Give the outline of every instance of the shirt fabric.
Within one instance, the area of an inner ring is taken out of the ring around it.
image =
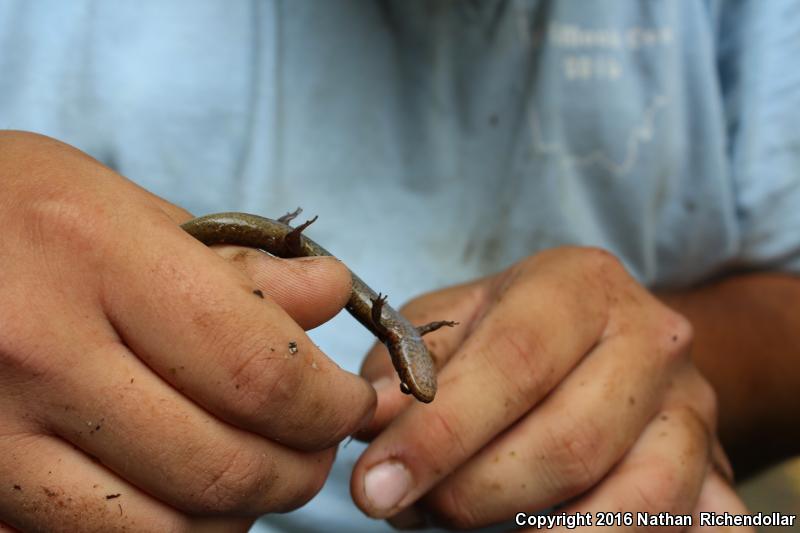
[[[618,255],[636,278],[649,287],[684,287],[734,269],[800,270],[800,73],[800,4],[790,1],[531,1],[373,0],[305,1],[145,0],[136,2],[0,0],[0,128],[34,130],[73,144],[152,191],[199,214],[239,209],[275,217],[300,206],[319,219],[307,232],[397,304],[426,291],[493,273],[541,249],[566,244],[601,246]],[[389,527],[364,517],[353,505],[346,484],[362,444],[344,446],[324,491],[300,511],[260,519],[255,531],[378,531]],[[354,372],[373,339],[349,318],[340,316],[311,334],[325,352]]]

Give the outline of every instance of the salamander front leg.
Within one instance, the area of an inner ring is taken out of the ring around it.
[[[416,327],[417,330],[420,336],[423,336],[427,334],[437,330],[443,327],[453,327],[459,324],[457,321],[434,321],[427,324],[420,326]]]
[[[380,293],[376,298],[371,298],[372,305],[371,312],[371,320],[374,327],[380,338],[385,339],[390,337],[391,333],[387,327],[382,322],[382,309],[387,300],[387,296]]]

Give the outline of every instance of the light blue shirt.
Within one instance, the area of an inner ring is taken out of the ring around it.
[[[321,218],[308,232],[398,304],[422,292],[495,272],[543,248],[566,244],[598,245],[616,253],[639,280],[649,286],[687,286],[728,271],[746,269],[800,271],[800,6],[797,2],[605,1],[298,1],[152,0],[135,2],[0,0],[0,127],[33,130],[72,143],[151,190],[197,213],[239,209],[276,217],[299,205]],[[363,517],[351,502],[346,482],[361,445],[345,447],[323,492],[299,512],[263,518],[257,531],[378,531],[382,524]],[[354,372],[372,340],[345,316],[312,333],[325,351]]]

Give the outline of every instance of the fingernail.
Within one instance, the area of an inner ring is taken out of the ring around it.
[[[378,393],[386,389],[393,384],[392,378],[384,376],[372,382],[372,386],[375,390]]]
[[[365,494],[371,506],[377,511],[388,511],[397,506],[410,490],[412,481],[410,473],[402,463],[395,461],[386,461],[371,468],[364,477],[364,488]]]

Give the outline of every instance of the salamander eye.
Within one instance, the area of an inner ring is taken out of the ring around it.
[[[411,394],[411,391],[409,387],[405,382],[401,382],[400,387],[401,392],[408,395],[409,394]]]

